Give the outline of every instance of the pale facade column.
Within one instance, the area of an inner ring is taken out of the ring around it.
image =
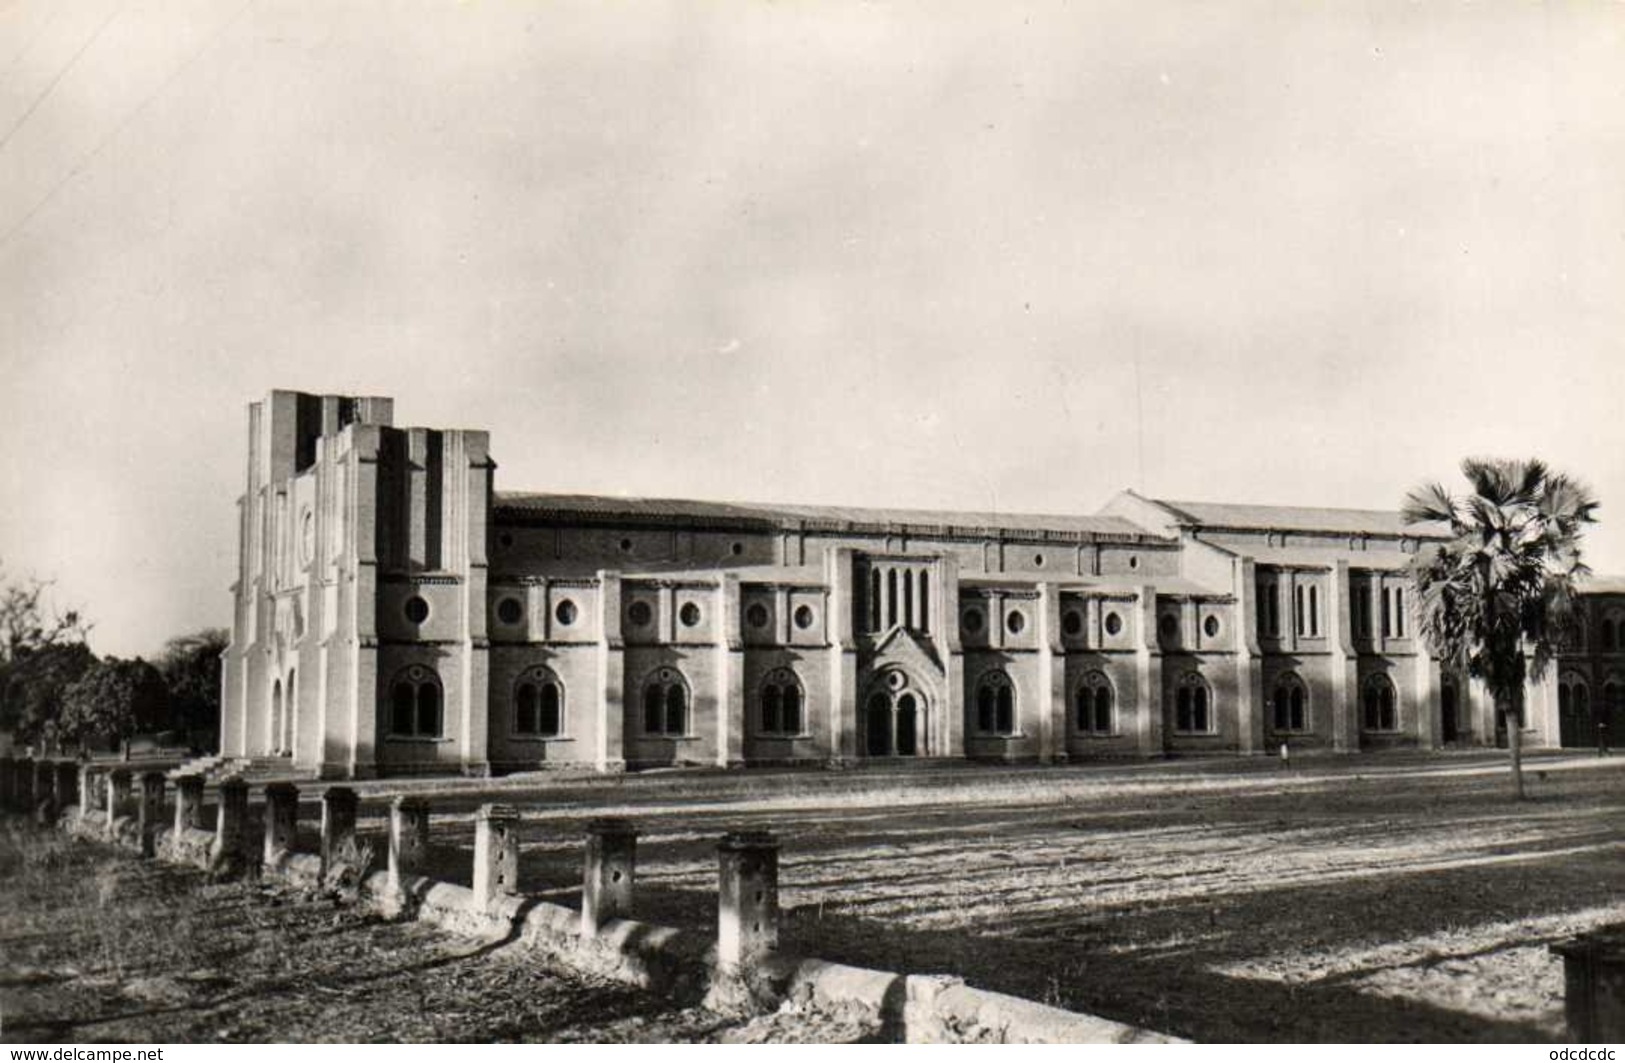
[[[715,607],[720,627],[715,648],[717,680],[716,726],[717,742],[714,761],[720,767],[740,767],[745,763],[744,750],[745,700],[744,679],[744,644],[742,635],[740,586],[737,574],[725,573],[720,578],[716,594]]]
[[[598,771],[620,771],[625,769],[624,747],[625,729],[625,650],[622,632],[622,582],[619,572],[600,570],[597,574],[599,589],[599,629],[597,660],[598,683],[593,758]]]
[[[379,461],[382,429],[372,425],[356,425],[351,428],[352,449],[346,478],[350,519],[346,521],[346,547],[351,559],[351,594],[341,624],[345,630],[340,641],[353,654],[346,690],[339,691],[340,704],[336,713],[330,713],[324,743],[322,776],[343,775],[352,778],[368,778],[377,775],[378,636],[376,622],[378,578]]]
[[[847,547],[825,551],[825,581],[830,593],[827,621],[829,636],[828,658],[830,695],[825,710],[825,724],[828,736],[827,756],[838,764],[856,757],[857,681],[857,645],[853,621],[856,595],[854,551]]]
[[[1251,558],[1237,558],[1232,566],[1236,615],[1237,636],[1235,640],[1238,742],[1241,753],[1256,753],[1264,750],[1263,702],[1261,655],[1258,641],[1256,564]]]
[[[1136,734],[1141,755],[1160,756],[1164,751],[1164,715],[1162,685],[1162,656],[1157,633],[1157,598],[1155,586],[1143,585],[1138,588],[1134,616],[1137,627],[1136,670],[1140,703],[1136,721]]]
[[[1067,731],[1065,685],[1065,648],[1062,641],[1059,586],[1051,581],[1039,584],[1039,700],[1037,716],[1040,757],[1041,762],[1065,762],[1068,757],[1066,739]]]
[[[1329,591],[1328,616],[1333,630],[1329,633],[1332,734],[1334,751],[1346,753],[1359,751],[1358,678],[1358,659],[1352,643],[1352,597],[1348,561],[1338,560],[1332,567],[1328,581]]]
[[[939,558],[935,566],[938,577],[936,598],[939,621],[934,634],[945,673],[943,697],[941,754],[948,757],[961,758],[965,755],[965,697],[964,654],[960,636],[959,564],[956,555],[946,554]]]

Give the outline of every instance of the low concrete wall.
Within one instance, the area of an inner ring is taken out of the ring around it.
[[[512,942],[581,970],[642,986],[677,998],[745,1011],[785,1010],[839,1018],[875,1028],[883,1038],[914,1043],[1142,1043],[1175,1041],[1158,1033],[967,986],[954,977],[905,975],[768,952],[742,971],[720,964],[716,941],[707,933],[614,918],[584,939],[580,912],[534,898],[499,894],[482,904],[473,889],[420,876],[336,865],[326,868],[320,855],[288,852],[265,865],[246,857],[223,866],[214,831],[170,828],[157,831],[155,851],[163,859],[209,870],[253,873],[303,889],[333,889],[393,918],[419,919],[461,936],[492,943]],[[75,807],[64,811],[61,822],[76,836],[106,843],[111,839],[140,851],[138,820],[119,815],[110,836],[105,812],[91,808],[81,817]]]

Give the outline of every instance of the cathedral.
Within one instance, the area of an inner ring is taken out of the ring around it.
[[[487,431],[394,426],[392,400],[276,391],[251,406],[231,642],[224,656],[223,755],[289,758],[294,769],[329,779],[421,773],[483,774],[561,767],[607,771],[674,765],[846,764],[877,757],[1044,762],[1294,749],[1345,752],[1501,744],[1506,724],[1480,685],[1441,667],[1418,636],[1407,564],[1437,533],[1402,524],[1395,512],[1164,501],[1125,490],[1092,515],[1070,516],[754,504],[497,491]],[[1529,747],[1594,746],[1599,720],[1625,728],[1625,581],[1597,580],[1586,587],[1582,643],[1525,692],[1524,741]]]

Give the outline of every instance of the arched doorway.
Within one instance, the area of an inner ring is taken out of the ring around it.
[[[871,757],[902,756],[908,757],[924,755],[925,715],[927,701],[900,670],[890,670],[882,675],[865,701],[862,728],[865,755]]]

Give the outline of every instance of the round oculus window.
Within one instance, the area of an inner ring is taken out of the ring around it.
[[[1040,568],[1044,567],[1046,560],[1043,554],[1034,554],[1033,561],[1034,566]]]
[[[735,540],[730,547],[730,551],[733,556],[739,556],[743,554],[744,550],[744,544]]]
[[[570,626],[576,621],[578,614],[578,608],[572,600],[566,599],[558,603],[554,611],[555,620],[562,626]]]
[[[1163,636],[1171,638],[1177,634],[1179,629],[1179,623],[1177,618],[1171,614],[1164,614],[1159,621],[1159,630]]]
[[[1106,617],[1104,623],[1105,630],[1108,635],[1115,636],[1121,633],[1123,625],[1122,619],[1118,613],[1114,612],[1109,612]]]
[[[1024,629],[1026,622],[1025,615],[1018,610],[1013,610],[1007,615],[1006,622],[1006,627],[1011,634],[1020,634]]]
[[[694,627],[699,623],[702,615],[699,606],[693,602],[688,602],[683,604],[679,611],[679,619],[685,627]]]
[[[633,548],[633,543],[631,539],[627,538],[621,538],[618,545],[620,551],[624,553],[631,553]]]
[[[758,602],[750,605],[746,611],[746,620],[751,627],[759,629],[765,627],[770,619],[766,606]]]
[[[523,616],[523,608],[518,599],[509,597],[499,600],[496,610],[496,614],[499,621],[504,624],[511,625],[519,623]]]
[[[647,626],[653,620],[653,610],[648,602],[640,599],[632,602],[628,608],[627,614],[630,621],[634,626],[641,627]]]
[[[1210,638],[1217,637],[1220,631],[1220,623],[1217,617],[1209,616],[1204,620],[1203,629],[1205,635]]]
[[[404,603],[404,614],[407,620],[414,624],[421,624],[428,618],[430,610],[427,602],[420,596],[413,595]]]
[[[1140,562],[1139,558],[1132,554],[1128,559],[1128,567],[1132,570],[1136,570],[1139,568]]]
[[[504,532],[498,538],[499,545],[505,548],[512,547],[514,542],[513,534]]]
[[[962,626],[968,633],[980,633],[984,626],[984,619],[981,610],[972,608],[964,611],[962,615]]]
[[[806,605],[800,605],[794,610],[793,619],[797,628],[804,630],[811,628],[815,620],[815,616],[812,608]]]
[[[1066,635],[1075,636],[1081,633],[1083,628],[1083,617],[1077,610],[1069,610],[1063,615],[1062,622],[1063,631]]]

